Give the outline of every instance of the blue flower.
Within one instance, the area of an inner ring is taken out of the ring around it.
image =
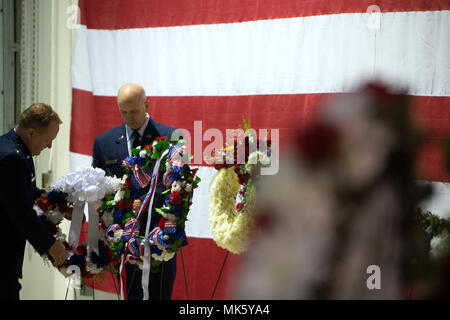
[[[174,173],[180,173],[182,171],[183,167],[173,166],[171,168]]]
[[[178,240],[184,238],[186,235],[184,230],[179,228],[177,228],[177,230],[173,235],[172,233],[171,237],[173,240]]]
[[[173,213],[176,217],[180,217],[182,214],[182,210],[180,205],[173,205]]]
[[[136,162],[136,158],[138,157],[127,157],[123,160],[125,161],[129,163],[129,164],[134,166]]]
[[[162,252],[156,245],[152,245],[150,246],[151,248],[151,253],[154,254],[160,255]]]
[[[178,181],[182,179],[181,175],[178,173],[174,172],[172,175],[172,179],[175,181]]]
[[[140,157],[141,156],[137,157],[136,162],[136,164],[140,165],[138,166],[141,167],[145,164],[145,159]]]
[[[114,214],[114,221],[119,224],[122,222],[124,214],[121,210],[117,210]]]

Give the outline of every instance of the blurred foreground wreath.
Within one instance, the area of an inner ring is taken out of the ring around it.
[[[325,104],[316,119],[300,129],[291,142],[291,150],[280,162],[278,175],[268,177],[258,185],[259,197],[256,219],[256,232],[247,256],[242,273],[236,280],[238,298],[249,299],[396,299],[405,297],[411,285],[423,278],[424,270],[430,270],[425,234],[417,222],[415,211],[418,203],[430,193],[427,187],[416,183],[416,164],[423,133],[410,115],[408,97],[404,94],[394,94],[380,84],[369,84],[359,92],[339,95]],[[369,290],[370,271],[374,265],[381,270],[382,285],[379,290]]]

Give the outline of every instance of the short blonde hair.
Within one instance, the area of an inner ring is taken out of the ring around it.
[[[25,129],[32,128],[40,130],[46,130],[51,121],[55,121],[59,124],[63,124],[58,114],[54,111],[50,105],[43,103],[35,103],[23,111],[19,118],[18,126]]]

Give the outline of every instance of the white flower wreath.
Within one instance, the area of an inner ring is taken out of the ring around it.
[[[255,207],[254,194],[254,184],[251,178],[247,183],[239,183],[239,179],[236,171],[236,166],[225,168],[221,168],[212,183],[210,192],[210,214],[209,221],[210,227],[213,237],[217,245],[233,253],[238,254],[244,252],[247,248],[249,240],[254,229],[254,211]],[[270,161],[266,154],[258,151],[250,154],[248,163],[238,168],[246,174],[250,174],[252,170],[261,165],[267,165]],[[238,207],[240,203],[242,208],[237,208],[236,199],[238,200]]]

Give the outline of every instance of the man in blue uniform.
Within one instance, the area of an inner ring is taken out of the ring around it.
[[[147,113],[149,103],[144,90],[141,85],[129,83],[122,86],[119,90],[117,98],[117,104],[124,123],[96,137],[93,149],[93,167],[98,167],[104,169],[108,175],[122,177],[125,173],[122,167],[122,161],[128,156],[132,156],[131,149],[140,146],[144,147],[152,142],[158,137],[166,136],[169,140],[175,129],[152,120]],[[149,291],[150,299],[157,300],[162,299],[167,300],[171,298],[176,272],[176,256],[162,265],[161,272],[151,273],[150,278]],[[143,292],[141,284],[142,272],[138,267],[127,262],[125,265],[127,273],[127,296],[129,300],[142,300]],[[165,189],[161,181],[156,185],[154,204],[152,210],[152,227],[159,222],[160,215],[155,212],[154,208],[161,207],[164,202],[164,196],[159,195]],[[148,215],[144,214],[140,222],[140,234],[145,236],[145,229]],[[134,201],[133,210],[138,213],[146,194]]]
[[[56,241],[47,228],[37,216],[33,208],[34,201],[43,192],[36,187],[35,171],[32,156],[39,155],[41,151],[47,147],[51,148],[52,142],[57,136],[61,122],[59,117],[50,106],[42,103],[35,103],[21,114],[18,125],[13,129],[0,137],[0,171],[2,175],[0,181],[0,215],[2,223],[2,237],[4,241],[2,259],[0,266],[0,299],[9,299],[18,300],[21,287],[19,280],[22,276],[22,267],[26,240],[28,240],[40,255],[47,253],[53,258],[53,264],[57,266],[63,263],[67,255],[66,249],[60,241]]]

